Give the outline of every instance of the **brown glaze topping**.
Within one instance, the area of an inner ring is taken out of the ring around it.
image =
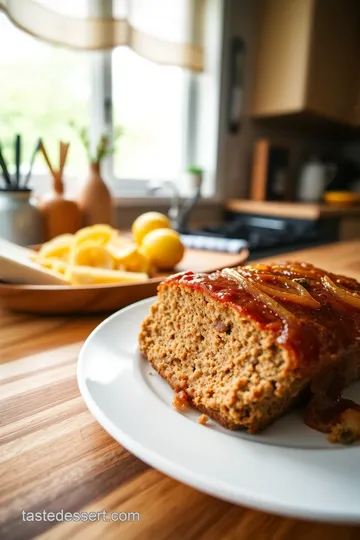
[[[280,264],[261,264],[220,271],[210,274],[187,272],[172,276],[166,280],[208,294],[215,300],[234,306],[242,314],[252,319],[259,327],[276,333],[278,343],[287,348],[297,368],[314,367],[319,357],[322,344],[326,343],[329,352],[337,357],[349,346],[360,344],[360,285],[355,280],[326,272],[308,264],[295,262]]]

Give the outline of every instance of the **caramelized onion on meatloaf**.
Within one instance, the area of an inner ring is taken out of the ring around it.
[[[185,393],[190,403],[199,410],[229,429],[244,428],[253,433],[260,431],[277,418],[287,412],[309,389],[314,381],[318,388],[320,378],[333,372],[343,387],[360,377],[360,284],[355,280],[332,274],[303,263],[263,264],[227,269],[210,274],[187,272],[172,276],[159,285],[157,299],[143,323],[139,337],[140,349],[153,367],[170,385],[175,391]]]

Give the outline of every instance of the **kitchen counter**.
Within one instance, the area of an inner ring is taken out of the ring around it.
[[[225,202],[225,210],[242,213],[290,218],[294,218],[314,220],[332,218],[350,217],[351,216],[360,218],[360,205],[331,205],[323,203],[278,202],[274,201],[257,201],[238,199],[231,199]]]
[[[360,239],[346,242],[340,242],[303,250],[261,259],[261,261],[284,261],[288,260],[306,262],[313,264],[318,267],[323,268],[335,273],[343,274],[347,276],[352,277],[360,281]]]
[[[238,506],[216,499],[178,482],[153,469],[135,457],[110,437],[96,422],[88,411],[80,396],[76,380],[76,364],[78,354],[84,340],[104,317],[58,317],[44,318],[0,312],[0,378],[1,382],[0,405],[1,480],[0,485],[0,537],[20,540],[38,535],[53,540],[66,538],[93,539],[122,538],[129,540],[178,540],[233,540],[237,539],[310,540],[357,540],[360,536],[360,527],[330,525],[279,517]],[[293,259],[305,261],[360,279],[360,241],[330,245],[271,258],[276,260]],[[48,521],[23,522],[21,511],[60,511],[79,511],[140,512],[140,522],[55,523]]]

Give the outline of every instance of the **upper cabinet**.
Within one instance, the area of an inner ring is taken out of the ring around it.
[[[360,65],[358,60],[360,55],[359,23],[360,17],[360,3],[356,0],[263,0],[259,28],[251,112],[255,116],[272,116],[303,113],[309,113],[346,124],[360,124]]]

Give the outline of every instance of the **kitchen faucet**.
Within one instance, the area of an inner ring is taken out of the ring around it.
[[[162,182],[149,182],[147,189],[147,193],[153,195],[159,191],[164,191],[168,190],[172,192],[170,203],[170,207],[168,211],[168,216],[174,229],[180,232],[184,232],[186,231],[190,215],[195,206],[201,197],[201,180],[194,186],[195,190],[193,196],[187,199],[182,200],[179,189],[175,183],[171,181],[164,181]]]

